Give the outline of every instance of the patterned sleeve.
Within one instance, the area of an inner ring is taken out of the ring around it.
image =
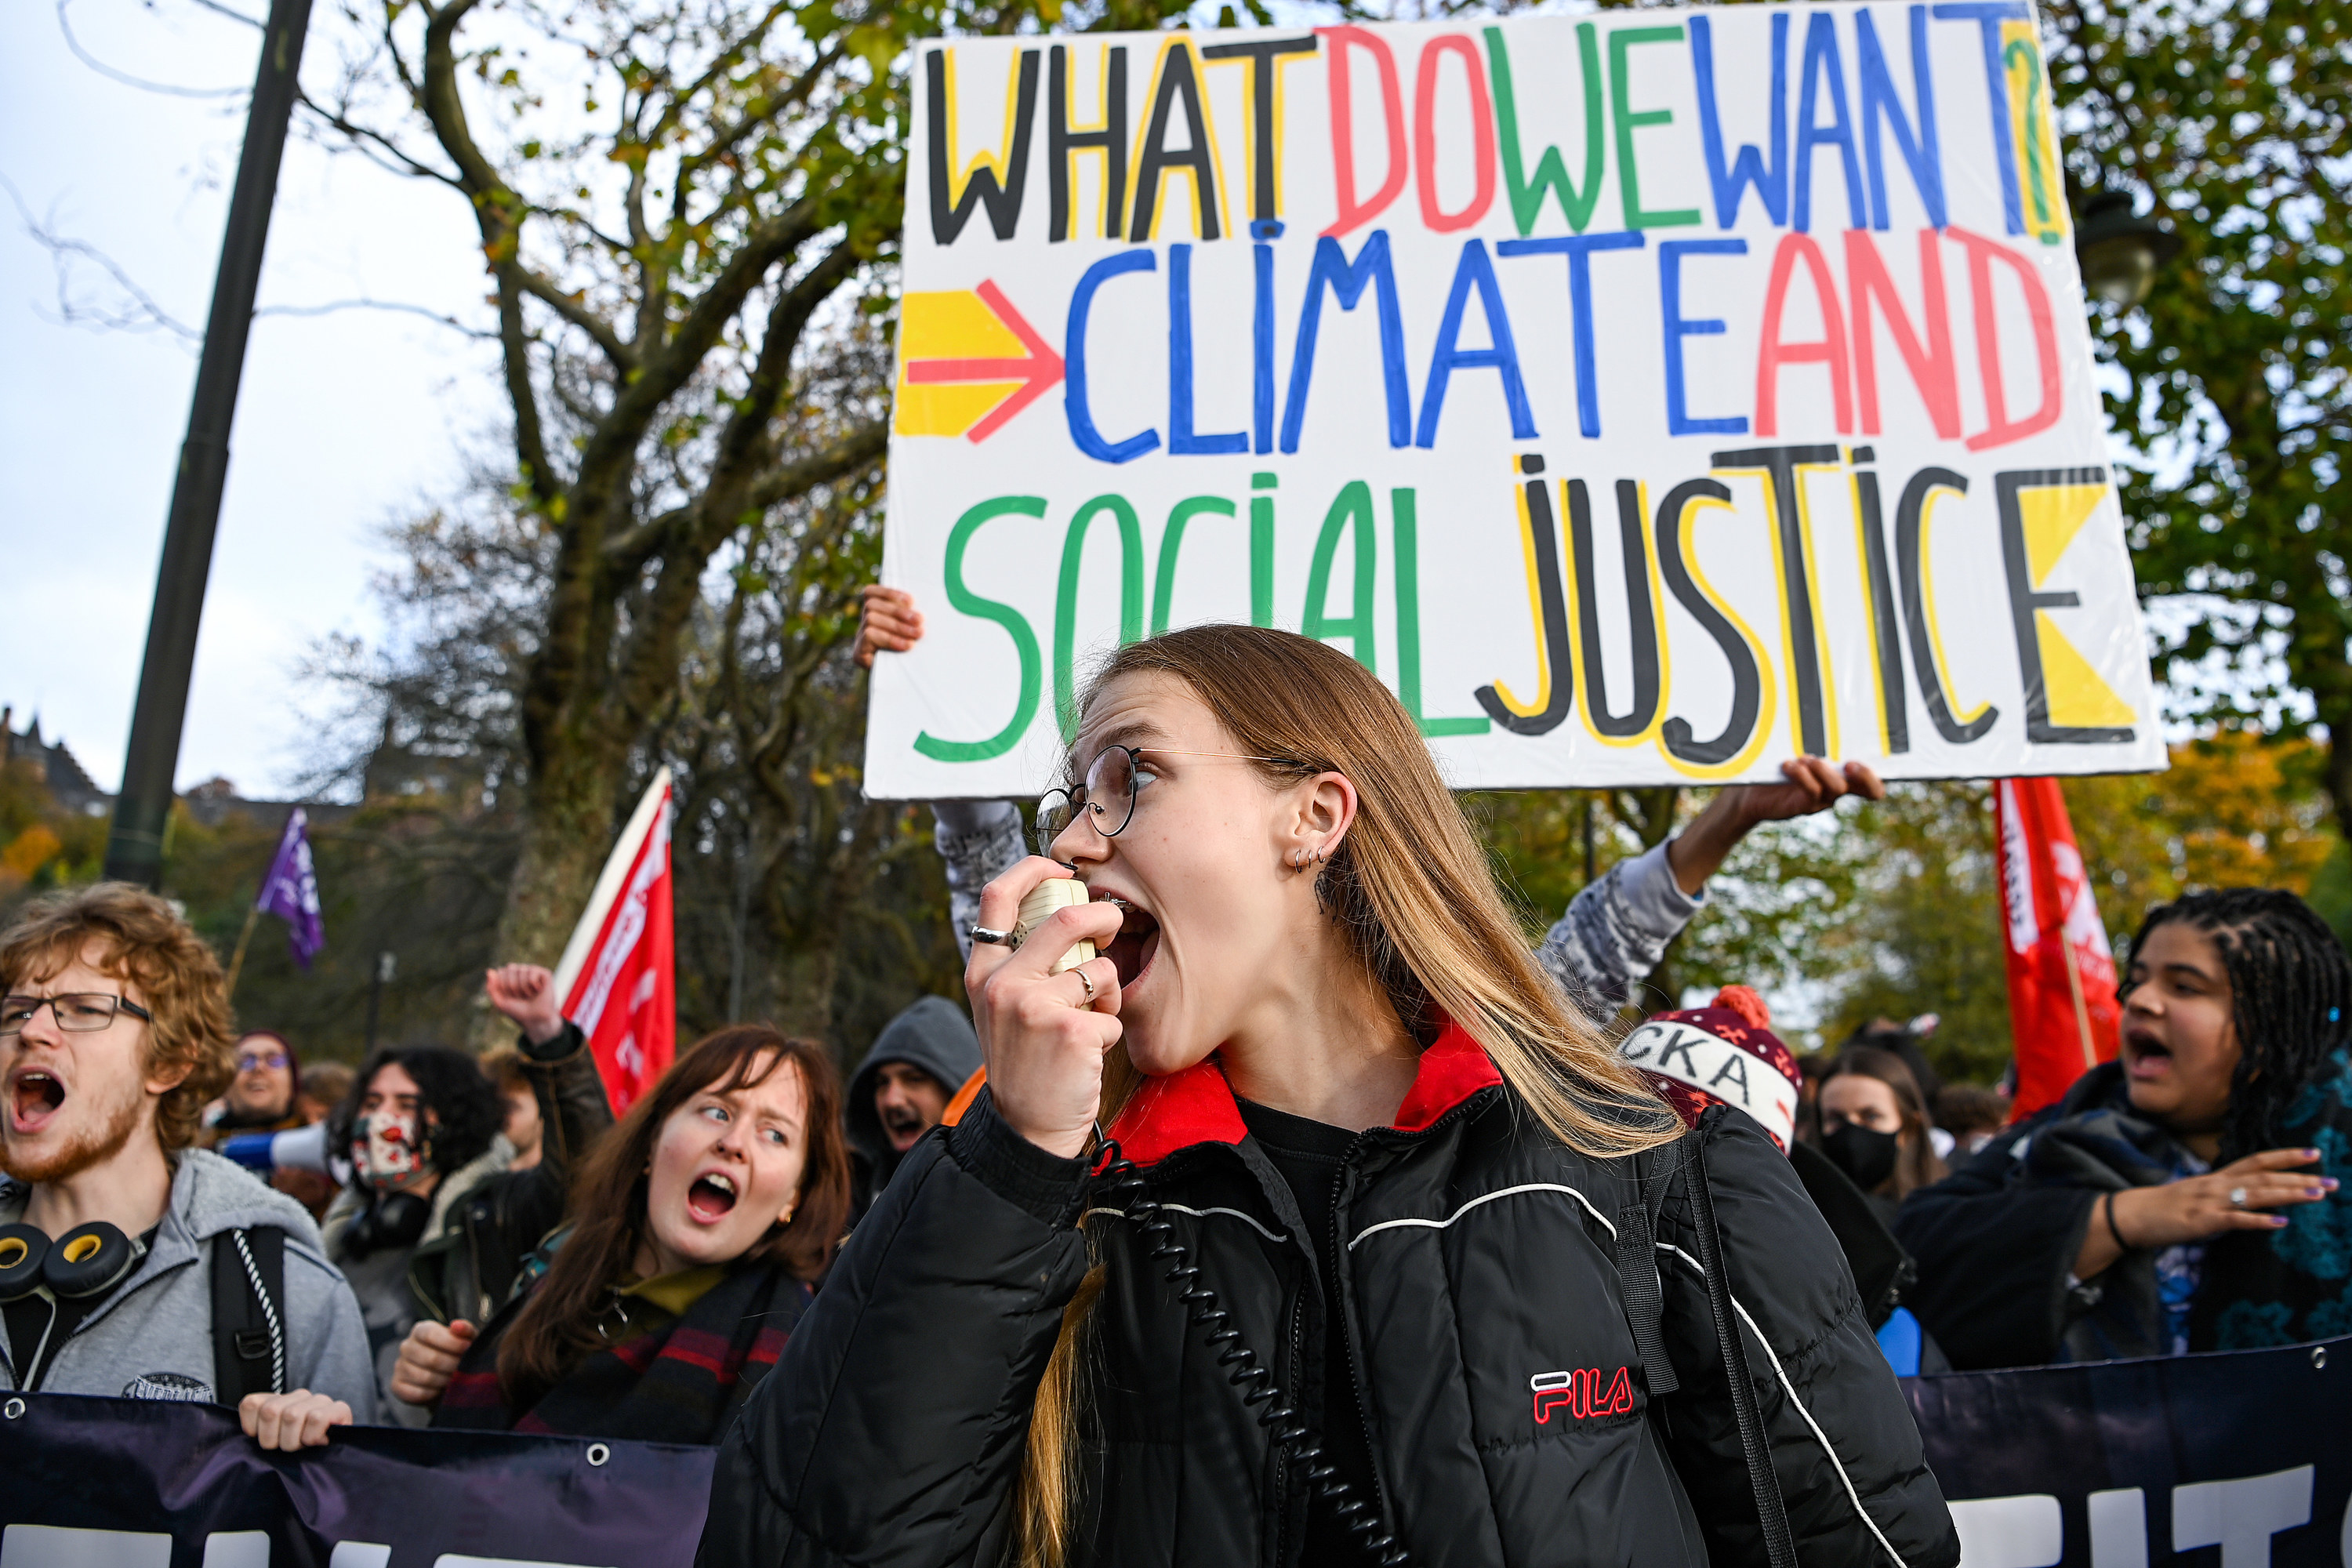
[[[981,891],[989,883],[1026,854],[1019,812],[1010,800],[934,802],[935,845],[943,860],[950,893],[951,923],[961,952],[968,963],[971,945],[968,931],[978,920]]]
[[[1683,893],[1667,861],[1667,846],[1662,843],[1632,860],[1622,861],[1578,893],[1566,912],[1537,947],[1536,958],[1590,1017],[1602,1021],[1626,1004],[1635,987],[1655,968],[1665,948],[1705,904],[1705,889],[1696,896]]]

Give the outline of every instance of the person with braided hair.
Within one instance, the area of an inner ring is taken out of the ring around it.
[[[2086,1072],[2059,1104],[2008,1130],[1947,1181],[1912,1194],[1896,1222],[1896,1236],[1919,1262],[1920,1279],[1906,1301],[1962,1370],[2295,1343],[2352,1331],[2352,962],[2326,924],[2295,894],[2270,888],[2200,892],[2150,910],[2129,949],[2120,1058]]]

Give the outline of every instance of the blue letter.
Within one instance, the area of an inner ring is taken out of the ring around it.
[[[1799,232],[1809,231],[1813,151],[1817,144],[1835,144],[1841,152],[1849,203],[1848,227],[1863,227],[1868,223],[1860,163],[1855,149],[1832,14],[1814,11],[1809,24],[1802,70],[1796,142],[1793,226]],[[1815,126],[1816,86],[1825,69],[1835,119],[1828,128]]]
[[[1415,444],[1423,448],[1433,447],[1451,374],[1457,368],[1492,367],[1498,370],[1515,440],[1538,439],[1523,383],[1512,335],[1496,277],[1482,240],[1466,241],[1444,314],[1426,383]],[[1493,346],[1480,350],[1463,350],[1456,346],[1468,294],[1474,287],[1477,291]]]
[[[1506,258],[1542,254],[1565,254],[1568,258],[1571,301],[1573,349],[1580,433],[1589,439],[1601,435],[1592,341],[1591,295],[1589,258],[1591,252],[1643,247],[1646,238],[1639,230],[1601,235],[1500,240],[1496,253]]]
[[[1932,226],[1939,230],[1947,226],[1931,65],[1927,47],[1926,6],[1915,5],[1909,8],[1911,48],[1917,110],[1916,129],[1903,114],[1869,12],[1856,11],[1861,85],[1861,130],[1872,197],[1872,227],[1884,231],[1891,226],[1878,129],[1882,111],[1891,126]]]
[[[1066,334],[1066,415],[1074,443],[1087,456],[1108,463],[1121,464],[1157,448],[1160,441],[1156,430],[1148,429],[1116,445],[1108,444],[1097,429],[1090,412],[1086,353],[1087,321],[1096,290],[1109,279],[1130,271],[1152,271],[1157,268],[1153,253],[1147,248],[1118,253],[1092,265],[1072,292]]]
[[[1273,247],[1265,242],[1281,237],[1285,226],[1277,219],[1256,219],[1251,225],[1254,245],[1255,309],[1253,321],[1253,375],[1255,452],[1260,456],[1273,451],[1275,389],[1274,364],[1275,331]]]
[[[1685,413],[1685,384],[1682,339],[1690,335],[1723,334],[1727,330],[1722,319],[1685,320],[1682,315],[1680,263],[1684,255],[1746,255],[1748,248],[1745,239],[1732,239],[1665,241],[1660,247],[1661,287],[1667,405],[1670,435],[1739,435],[1748,431],[1747,416],[1694,419]]]
[[[1774,226],[1784,225],[1787,216],[1787,147],[1785,56],[1789,17],[1784,11],[1771,16],[1771,74],[1769,164],[1753,144],[1743,145],[1729,171],[1726,169],[1717,100],[1710,25],[1705,15],[1692,16],[1689,26],[1703,142],[1712,183],[1719,228],[1735,227],[1744,187],[1752,183]]]
[[[2006,75],[2001,60],[2001,22],[2029,17],[2030,12],[2023,0],[1948,0],[1932,7],[1936,19],[1978,22],[1979,26],[1994,146],[2002,182],[2007,234],[2025,234],[2014,145],[2014,133]]]
[[[1323,290],[1328,287],[1343,310],[1353,310],[1368,283],[1376,286],[1376,302],[1388,410],[1389,438],[1392,448],[1411,444],[1410,401],[1400,308],[1386,230],[1372,231],[1350,265],[1335,237],[1319,237],[1312,264],[1294,353],[1294,364],[1285,405],[1280,446],[1285,454],[1297,451],[1318,338]]]
[[[1189,244],[1171,245],[1169,279],[1170,451],[1171,455],[1232,455],[1248,451],[1248,437],[1245,432],[1197,436],[1193,432],[1194,378],[1191,314],[1190,262],[1192,247]]]

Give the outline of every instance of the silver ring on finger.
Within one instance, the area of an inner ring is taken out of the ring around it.
[[[968,935],[973,942],[995,945],[1008,944],[1011,941],[1011,933],[1007,931],[992,929],[975,924],[968,928]]]
[[[1082,967],[1071,971],[1085,987],[1085,1001],[1083,1005],[1090,1008],[1097,995],[1097,986]]]
[[[2249,1195],[2248,1189],[2242,1185],[2231,1189],[2229,1194],[2230,1203],[2233,1208],[2242,1209],[2246,1206]]]

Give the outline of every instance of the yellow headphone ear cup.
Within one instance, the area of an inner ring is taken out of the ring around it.
[[[68,1232],[51,1251],[42,1266],[43,1281],[58,1296],[77,1299],[99,1295],[113,1288],[137,1267],[146,1249],[116,1226],[105,1222],[93,1222]]]
[[[43,1268],[51,1247],[50,1238],[37,1227],[22,1224],[0,1226],[0,1301],[14,1301],[30,1294],[42,1284]]]

